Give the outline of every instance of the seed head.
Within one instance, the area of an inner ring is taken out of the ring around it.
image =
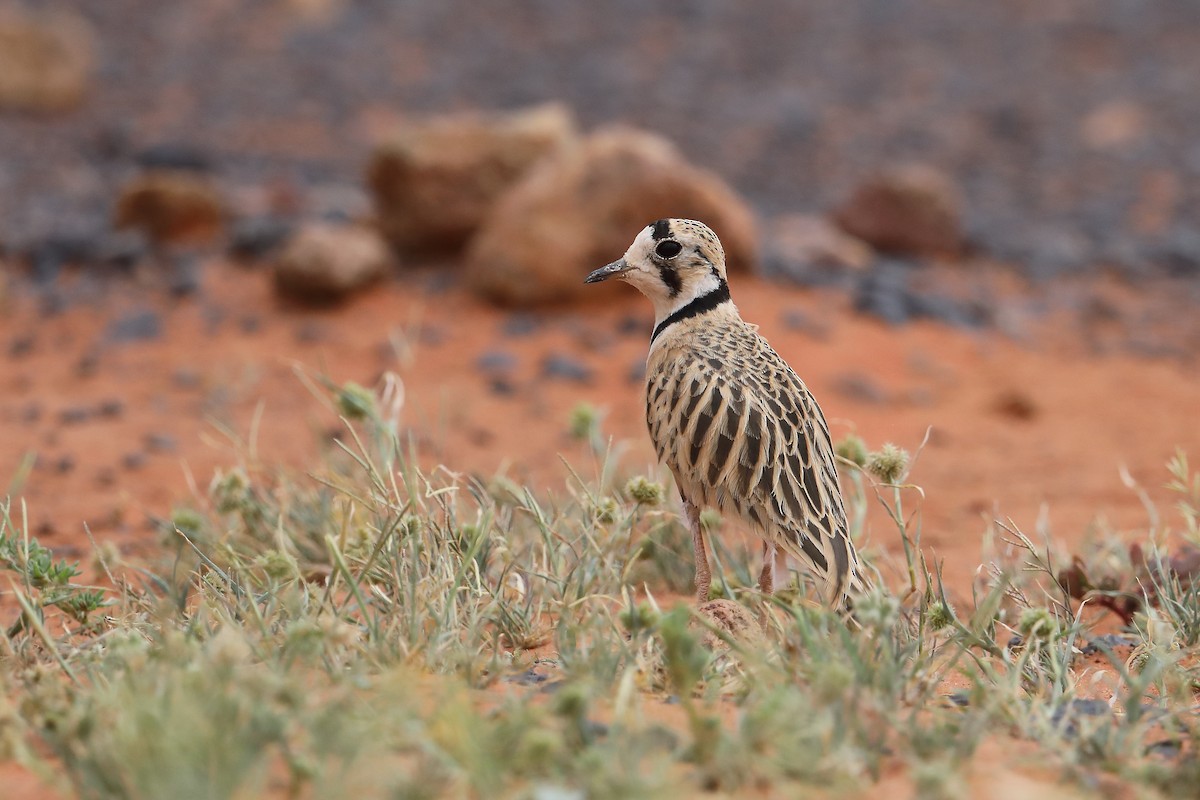
[[[862,438],[854,434],[849,434],[835,445],[835,451],[836,455],[861,467],[867,463],[868,453],[865,443]]]
[[[872,453],[867,457],[866,466],[867,471],[883,482],[889,484],[896,484],[903,479],[908,469],[910,457],[907,451],[891,443],[887,443],[878,451]]]
[[[627,494],[639,505],[655,507],[661,503],[664,495],[664,488],[662,484],[653,482],[641,475],[627,482],[625,489]]]

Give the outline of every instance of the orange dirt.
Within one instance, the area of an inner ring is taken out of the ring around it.
[[[13,297],[0,339],[9,351],[0,361],[0,481],[17,477],[30,453],[37,463],[12,493],[27,500],[33,534],[64,554],[86,555],[85,523],[98,541],[111,541],[127,552],[147,550],[154,539],[153,520],[205,487],[215,467],[236,463],[236,449],[213,421],[252,441],[260,461],[303,469],[338,423],[295,376],[295,368],[374,386],[387,369],[401,375],[406,392],[401,421],[417,435],[423,460],[486,475],[500,469],[539,488],[562,488],[565,476],[559,453],[587,473],[591,459],[567,432],[570,409],[585,401],[605,410],[604,430],[628,446],[623,462],[634,471],[655,469],[644,427],[640,381],[630,378],[643,357],[651,320],[648,305],[627,287],[608,288],[600,307],[559,310],[531,316],[533,331],[519,336],[504,333],[514,315],[487,306],[428,272],[411,273],[339,308],[312,312],[279,304],[264,273],[210,264],[198,297],[168,301],[160,289],[131,283],[108,283],[100,296],[56,316],[40,317],[30,297]],[[843,295],[794,289],[742,277],[733,288],[738,304],[806,380],[826,409],[837,438],[853,428],[873,447],[890,440],[912,450],[933,430],[911,479],[923,487],[924,544],[957,594],[968,592],[988,520],[998,515],[1033,533],[1042,518],[1057,540],[1076,543],[1100,516],[1119,529],[1144,530],[1147,517],[1139,497],[1121,483],[1122,467],[1167,511],[1164,463],[1178,446],[1200,458],[1200,376],[1187,355],[1166,359],[1136,358],[1113,345],[1120,335],[1067,315],[1023,327],[1020,341],[996,332],[964,332],[924,322],[897,329],[851,313]],[[105,340],[109,324],[134,308],[160,312],[163,334],[154,340],[117,344]],[[552,353],[565,354],[594,373],[585,384],[542,375],[542,359]],[[516,359],[501,394],[476,360],[488,351],[504,351]],[[871,517],[871,546],[900,557],[894,530],[876,508]],[[1106,302],[1147,315],[1147,298],[1109,286]],[[784,316],[799,313],[804,325],[785,325]]]
[[[565,475],[560,453],[587,473],[590,459],[567,432],[570,409],[584,401],[605,410],[604,431],[629,446],[624,458],[630,469],[654,469],[644,425],[640,382],[630,378],[644,357],[649,306],[627,286],[608,290],[601,307],[562,310],[531,316],[533,331],[516,337],[503,331],[514,316],[477,301],[460,289],[437,289],[437,276],[423,272],[384,286],[337,309],[310,312],[278,303],[266,275],[213,263],[198,298],[172,302],[153,288],[118,282],[87,304],[45,319],[23,298],[15,298],[2,337],[9,343],[33,335],[22,351],[0,360],[0,481],[8,481],[31,452],[38,462],[15,493],[27,500],[32,529],[47,545],[69,552],[86,550],[85,522],[95,537],[133,550],[153,538],[149,519],[189,500],[190,482],[203,489],[217,466],[237,463],[234,448],[214,420],[249,440],[256,409],[261,411],[254,439],[261,460],[303,468],[338,421],[295,377],[295,368],[371,385],[388,369],[401,375],[407,393],[401,421],[417,435],[424,459],[487,475],[499,468],[538,487],[562,487]],[[1021,342],[994,332],[965,332],[926,322],[895,328],[851,313],[843,296],[789,288],[742,277],[733,290],[742,310],[796,368],[824,405],[836,438],[854,428],[873,447],[890,440],[913,450],[933,431],[910,479],[924,488],[924,545],[944,563],[947,582],[960,593],[969,586],[989,517],[1009,518],[1032,534],[1042,515],[1054,537],[1077,542],[1099,516],[1120,529],[1143,530],[1147,518],[1141,500],[1120,481],[1122,466],[1168,512],[1164,464],[1178,446],[1200,458],[1200,373],[1187,361],[1092,354],[1103,342],[1066,316],[1027,330]],[[106,326],[132,309],[152,308],[162,314],[162,337],[120,344],[106,342]],[[550,353],[563,353],[594,372],[586,384],[542,376],[541,361]],[[476,359],[487,351],[506,351],[515,361],[505,394],[495,392]],[[882,514],[873,512],[871,546],[897,554],[899,544]],[[782,322],[787,313],[804,315],[803,330]],[[63,421],[73,408],[92,412],[80,421]],[[148,445],[151,434],[170,439]]]

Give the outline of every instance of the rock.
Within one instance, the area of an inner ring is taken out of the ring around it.
[[[860,184],[834,214],[837,224],[845,231],[886,252],[928,255],[955,256],[961,252],[964,238],[961,220],[961,201],[958,190],[948,176],[930,167],[912,165],[886,170]]]
[[[228,252],[232,257],[241,261],[253,261],[262,259],[272,254],[286,241],[293,231],[293,225],[286,220],[272,216],[257,216],[248,218],[239,218],[232,223],[230,228]]]
[[[575,124],[567,108],[552,104],[510,113],[449,115],[407,125],[374,151],[366,173],[382,231],[392,244],[404,251],[452,251],[462,249],[501,195],[536,162],[576,138]]]
[[[145,147],[136,154],[135,161],[143,168],[149,170],[172,170],[198,172],[210,172],[213,168],[213,161],[209,154],[198,147],[183,142],[162,142]]]
[[[824,217],[797,213],[782,215],[771,220],[765,239],[769,251],[765,257],[772,265],[774,270],[784,275],[803,279],[816,273],[831,272],[835,274],[847,271],[860,271],[871,265],[875,255],[870,245],[842,230]]]
[[[752,646],[761,643],[765,637],[761,625],[745,607],[733,601],[724,599],[709,600],[697,608],[698,613],[706,617],[715,628],[733,639]],[[703,647],[711,651],[727,650],[728,646],[724,640],[713,631],[694,621],[688,627],[700,634],[700,642]]]
[[[109,342],[120,343],[155,340],[161,337],[163,326],[161,316],[155,310],[136,310],[128,313],[110,323],[107,328],[105,338]]]
[[[155,243],[199,243],[212,240],[220,230],[225,214],[222,198],[209,180],[193,173],[176,171],[151,171],[139,175],[122,188],[117,200],[114,222],[117,228],[137,228]]]
[[[1140,105],[1130,100],[1119,99],[1106,102],[1096,107],[1085,116],[1080,126],[1080,137],[1084,144],[1091,149],[1104,151],[1121,149],[1136,142],[1144,137],[1149,126],[1147,115]]]
[[[83,99],[88,88],[93,59],[93,37],[89,24],[81,17],[71,13],[31,14],[10,6],[0,9],[0,109],[46,113],[62,112],[76,107]]]
[[[549,353],[543,358],[541,366],[541,372],[544,377],[560,379],[580,383],[589,383],[593,376],[593,371],[587,365],[572,357],[561,353]]]
[[[391,257],[385,242],[373,229],[348,224],[314,223],[301,229],[286,245],[274,264],[275,286],[280,293],[291,298],[314,303],[332,303],[382,277],[391,265]]]
[[[731,271],[756,268],[758,251],[754,217],[745,202],[716,175],[687,163],[673,145],[661,137],[629,128],[617,127],[603,130],[543,161],[501,199],[469,246],[466,279],[475,291],[504,304],[527,306],[586,296],[593,299],[613,296],[597,286],[585,287],[582,278],[591,270],[620,257],[639,230],[660,217],[685,217],[701,220],[714,229],[723,243]]]

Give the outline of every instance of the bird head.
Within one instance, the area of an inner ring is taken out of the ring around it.
[[[684,219],[661,219],[649,225],[639,233],[622,258],[588,274],[585,283],[595,283],[616,277],[635,286],[652,301],[660,317],[686,305],[693,300],[715,290],[724,283],[726,276],[724,251],[715,233],[703,223]]]

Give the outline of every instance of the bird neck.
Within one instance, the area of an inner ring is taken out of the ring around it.
[[[726,304],[732,307],[732,303],[728,285],[724,278],[714,273],[710,278],[698,284],[696,290],[687,297],[677,297],[673,303],[656,308],[656,323],[651,339],[651,345],[669,327],[677,322],[693,317],[709,313]]]

